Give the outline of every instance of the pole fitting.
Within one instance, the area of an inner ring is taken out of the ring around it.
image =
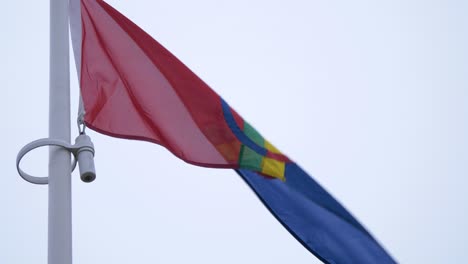
[[[24,180],[34,184],[48,184],[48,177],[39,177],[33,176],[23,171],[20,167],[20,163],[23,157],[29,152],[34,149],[45,146],[56,146],[64,148],[73,154],[72,167],[73,172],[78,162],[79,165],[80,177],[83,182],[91,182],[95,180],[96,176],[94,162],[94,146],[89,136],[83,133],[78,136],[75,140],[75,144],[72,145],[65,141],[56,139],[46,138],[36,140],[28,144],[21,149],[17,155],[16,164],[17,170],[19,174]]]
[[[94,146],[91,141],[90,137],[83,133],[78,136],[75,141],[75,145],[77,148],[76,153],[74,153],[75,159],[77,159],[79,165],[80,177],[83,182],[89,183],[95,180],[96,177],[94,161]]]

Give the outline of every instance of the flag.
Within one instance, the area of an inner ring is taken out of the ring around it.
[[[393,263],[395,262],[357,220],[326,191],[294,162],[276,148],[248,123],[202,80],[165,48],[131,21],[102,0],[72,0],[70,11],[72,38],[79,77],[85,125],[98,132],[115,137],[148,141],[161,145],[186,162],[199,166],[234,169],[252,189],[277,220],[307,249],[325,263]]]

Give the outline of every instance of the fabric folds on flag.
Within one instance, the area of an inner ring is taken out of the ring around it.
[[[206,167],[235,169],[282,225],[306,248],[323,261],[329,263],[395,263],[392,259],[358,221],[302,169],[277,149],[240,116],[216,93],[171,53],[136,25],[108,4],[100,0],[71,0],[70,19],[75,58],[79,75],[85,123],[89,128],[104,134],[116,137],[149,141],[163,146],[188,163]]]

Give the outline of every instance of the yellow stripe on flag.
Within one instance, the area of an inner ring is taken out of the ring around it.
[[[266,139],[264,144],[266,149],[271,152],[274,153],[278,154],[282,154],[277,148],[272,145],[269,141],[268,142]]]
[[[285,175],[284,177],[285,171],[285,163],[266,157],[264,157],[262,164],[262,173],[269,176],[281,179],[283,181],[285,181]]]

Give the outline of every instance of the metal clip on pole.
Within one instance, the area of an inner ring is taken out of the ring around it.
[[[72,172],[75,168],[77,163],[79,164],[80,175],[81,181],[88,183],[94,181],[96,177],[94,162],[94,146],[89,136],[83,133],[78,136],[75,140],[75,145],[72,145],[62,140],[47,138],[36,140],[28,144],[21,149],[17,155],[16,164],[17,170],[20,176],[25,180],[31,183],[38,184],[48,184],[48,177],[38,177],[30,175],[22,170],[20,167],[20,163],[23,157],[30,151],[36,148],[44,146],[57,146],[65,148],[73,154],[74,158],[72,162]]]
[[[75,145],[77,148],[76,154],[74,154],[77,160],[79,165],[80,177],[83,182],[89,183],[95,180],[96,177],[94,161],[94,147],[91,141],[90,137],[85,134],[80,134],[75,141]]]

